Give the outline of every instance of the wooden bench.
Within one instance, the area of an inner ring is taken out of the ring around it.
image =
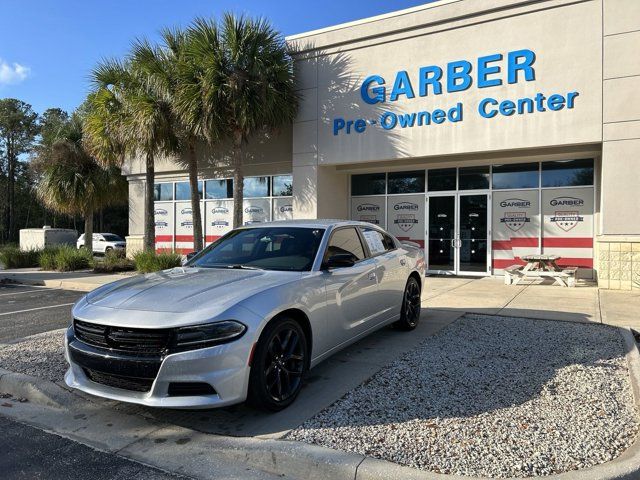
[[[517,284],[517,282],[523,277],[522,271],[523,265],[516,264],[508,267],[504,269],[504,277],[505,285]]]

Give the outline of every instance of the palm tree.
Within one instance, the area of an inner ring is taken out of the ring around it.
[[[298,108],[298,97],[294,89],[293,62],[283,37],[264,19],[253,19],[226,13],[218,24],[212,21],[197,19],[187,31],[187,55],[192,64],[199,66],[199,72],[193,85],[183,86],[186,90],[183,101],[186,110],[198,113],[203,133],[210,142],[224,138],[231,142],[234,208],[233,223],[234,229],[242,224],[243,210],[243,193],[245,148],[250,139],[260,133],[276,129],[293,121]]]
[[[187,36],[183,30],[166,29],[161,32],[162,44],[156,47],[145,40],[135,41],[130,55],[132,67],[144,81],[148,89],[157,96],[164,99],[171,107],[174,117],[174,134],[178,140],[176,145],[179,152],[177,159],[179,163],[185,158],[189,177],[194,237],[194,249],[198,251],[204,248],[202,220],[198,190],[198,174],[199,170],[197,150],[198,144],[206,140],[203,129],[202,103],[197,96],[193,100],[194,84],[197,88],[200,68],[187,53]]]
[[[83,215],[85,224],[85,248],[93,252],[93,218],[96,211],[108,206],[126,203],[128,187],[125,179],[118,168],[112,166],[105,168],[99,165],[83,146],[83,133],[82,119],[80,113],[74,113],[71,117],[57,133],[55,138],[49,139],[48,144],[38,151],[36,171],[40,174],[37,190],[38,195],[45,205],[57,212],[70,215]]]
[[[173,129],[174,116],[167,100],[155,94],[150,88],[138,69],[134,68],[130,61],[122,62],[115,60],[101,62],[90,75],[95,89],[89,97],[86,125],[89,149],[100,162],[109,165],[122,165],[126,155],[145,157],[145,204],[144,249],[152,252],[155,248],[154,194],[155,160],[158,155],[171,155],[177,151],[178,140]]]

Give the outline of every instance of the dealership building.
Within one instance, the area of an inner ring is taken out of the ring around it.
[[[347,218],[377,223],[398,237],[419,243],[425,250],[429,272],[441,274],[487,276],[500,274],[527,254],[556,254],[559,265],[578,266],[581,277],[595,279],[602,288],[640,289],[640,0],[440,0],[423,6],[287,37],[296,48],[296,78],[301,100],[296,122],[250,144],[245,169],[244,223],[296,218]],[[183,162],[166,159],[156,165],[156,247],[184,252],[193,250],[190,191]],[[232,229],[232,185],[228,152],[201,152],[201,207],[207,244]],[[133,159],[125,170],[130,183],[130,251],[141,247],[144,219],[144,163]]]

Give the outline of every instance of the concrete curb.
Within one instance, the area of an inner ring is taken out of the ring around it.
[[[6,281],[12,284],[16,284],[34,286],[40,286],[50,288],[56,288],[68,290],[73,290],[87,292],[91,291],[105,284],[122,279],[124,276],[116,274],[112,274],[114,278],[108,282],[100,283],[93,283],[85,281],[82,279],[32,279],[26,278],[22,275],[18,274],[5,274],[0,271],[0,282]]]
[[[245,465],[267,473],[308,480],[338,479],[369,480],[488,480],[478,477],[440,474],[419,470],[382,460],[294,441],[230,437],[206,434],[156,421],[146,421],[148,431],[143,435],[112,431],[110,435],[118,438],[110,442],[96,438],[96,431],[87,430],[84,434],[78,431],[66,432],[69,437],[95,447],[112,451],[126,457],[167,470],[203,478],[207,477],[215,463],[223,460],[234,464]],[[91,403],[96,416],[101,415],[110,419],[117,418],[118,424],[127,424],[134,420],[140,422],[138,416],[109,410],[107,404],[93,403],[53,382],[0,369],[0,392],[29,399],[32,403],[63,411],[55,414],[56,425],[40,424],[65,436],[65,432],[56,431],[56,426],[62,423],[60,416],[76,414]],[[640,478],[640,436],[633,444],[615,460],[587,469],[546,476],[546,480],[628,480]],[[630,328],[618,327],[624,342],[636,409],[640,410],[640,355]],[[189,440],[180,447],[180,455],[175,455],[175,444],[166,438]],[[164,442],[171,451],[160,447]]]

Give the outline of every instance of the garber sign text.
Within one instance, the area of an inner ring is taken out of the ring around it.
[[[478,57],[473,63],[466,60],[451,61],[444,66],[431,65],[418,68],[416,72],[400,71],[396,73],[392,85],[381,75],[369,75],[363,82],[360,88],[360,95],[363,101],[369,105],[384,104],[392,104],[402,99],[411,100],[416,98],[435,97],[448,93],[460,92],[475,86],[479,89],[498,87],[504,84],[513,84],[536,81],[535,67],[536,55],[531,49],[509,51],[505,54],[499,53]],[[363,118],[349,119],[338,117],[333,119],[333,134],[337,136],[341,134],[363,133],[372,126],[379,126],[387,130],[461,122],[464,117],[464,103],[458,102],[443,108],[438,108],[431,110],[418,110],[407,113],[399,113],[389,110],[384,110],[375,118]],[[549,95],[539,92],[524,98],[499,100],[489,96],[479,101],[476,112],[482,117],[488,119],[500,116],[520,115],[574,108],[579,92],[574,91],[564,94],[554,93]]]

